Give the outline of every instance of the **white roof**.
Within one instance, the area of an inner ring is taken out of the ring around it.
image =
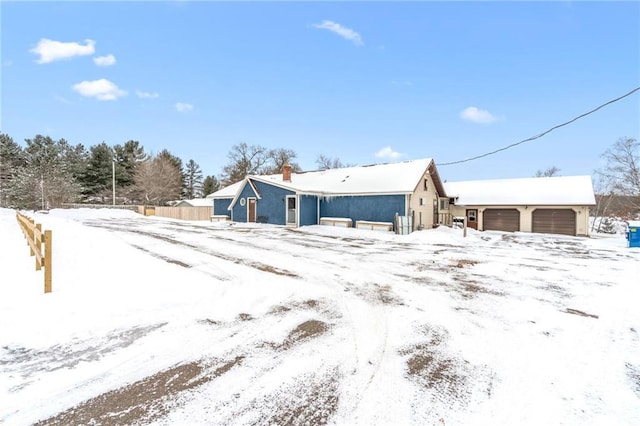
[[[591,176],[565,176],[563,177],[549,177],[531,178],[448,182],[444,184],[446,192],[449,197],[457,197],[456,204],[461,205],[596,205]]]
[[[299,192],[317,194],[337,194],[341,195],[350,194],[368,194],[372,193],[383,194],[412,193],[431,163],[431,158],[401,162],[344,168],[340,168],[309,172],[292,173],[290,182],[283,181],[283,174],[255,176],[250,176],[251,179],[272,184]]]
[[[627,221],[628,226],[631,227],[640,227],[640,221]]]
[[[235,183],[227,186],[217,191],[206,196],[207,199],[218,198],[234,198],[236,194],[244,182],[244,180]]]
[[[199,198],[197,199],[188,199],[179,201],[177,204],[186,203],[190,204],[190,205],[195,207],[202,206],[211,206],[212,204],[212,200],[204,198]]]

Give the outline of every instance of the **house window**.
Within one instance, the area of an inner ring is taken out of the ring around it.
[[[424,181],[424,189],[427,190],[428,190],[428,178],[425,178]]]
[[[424,203],[424,198],[420,198],[419,201],[419,205],[422,206],[426,203]]]
[[[246,200],[245,198],[241,198],[240,200],[240,204],[241,206],[245,206],[246,204]]]
[[[449,206],[449,200],[447,199],[440,199],[440,210],[448,210]]]

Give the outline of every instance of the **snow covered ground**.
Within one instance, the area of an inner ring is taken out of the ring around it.
[[[640,249],[629,249],[621,235],[581,238],[514,233],[462,231],[442,228],[400,236],[381,232],[316,226],[294,229],[265,225],[187,222],[140,216],[126,210],[52,210],[49,215],[30,214],[53,233],[53,293],[43,294],[43,272],[36,272],[12,210],[0,210],[0,423],[8,425],[133,424],[184,425],[325,424],[348,425],[640,425]]]

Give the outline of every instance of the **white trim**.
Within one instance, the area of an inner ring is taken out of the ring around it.
[[[285,198],[285,226],[299,226],[299,200],[298,195],[294,194],[292,195],[286,195]],[[289,219],[289,215],[288,202],[289,199],[294,199],[295,201],[295,223],[290,223],[288,219]]]
[[[261,199],[260,193],[259,192],[251,180],[250,178],[248,181],[248,182],[257,198],[257,199]]]
[[[246,217],[246,223],[253,223],[257,222],[257,216],[258,218],[257,209],[257,198],[255,197],[246,197],[247,202],[246,203],[246,210],[247,208]],[[255,210],[254,212],[255,216],[255,220],[254,222],[250,222],[249,211],[250,203],[251,205],[250,200],[254,201]]]
[[[259,200],[261,197],[253,184],[249,179],[248,177],[244,179],[244,184],[239,186],[239,187],[236,193],[233,197],[231,202],[228,208],[230,210],[232,210],[238,200],[238,198],[244,189],[248,182],[252,190],[256,196],[255,198]]]

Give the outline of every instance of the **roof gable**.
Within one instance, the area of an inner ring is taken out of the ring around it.
[[[458,182],[448,182],[444,184],[448,196],[457,198],[456,205],[596,205],[591,176],[564,176],[562,177],[550,177],[470,181]]]
[[[216,199],[223,198],[234,198],[237,193],[241,188],[243,186],[244,180],[242,180],[227,186],[217,191],[206,196],[207,199],[212,199],[212,198]]]
[[[203,198],[199,198],[197,199],[188,199],[179,201],[176,205],[178,207],[182,206],[189,207],[187,206],[198,207],[204,206],[208,207],[212,206],[212,201],[211,199]]]

